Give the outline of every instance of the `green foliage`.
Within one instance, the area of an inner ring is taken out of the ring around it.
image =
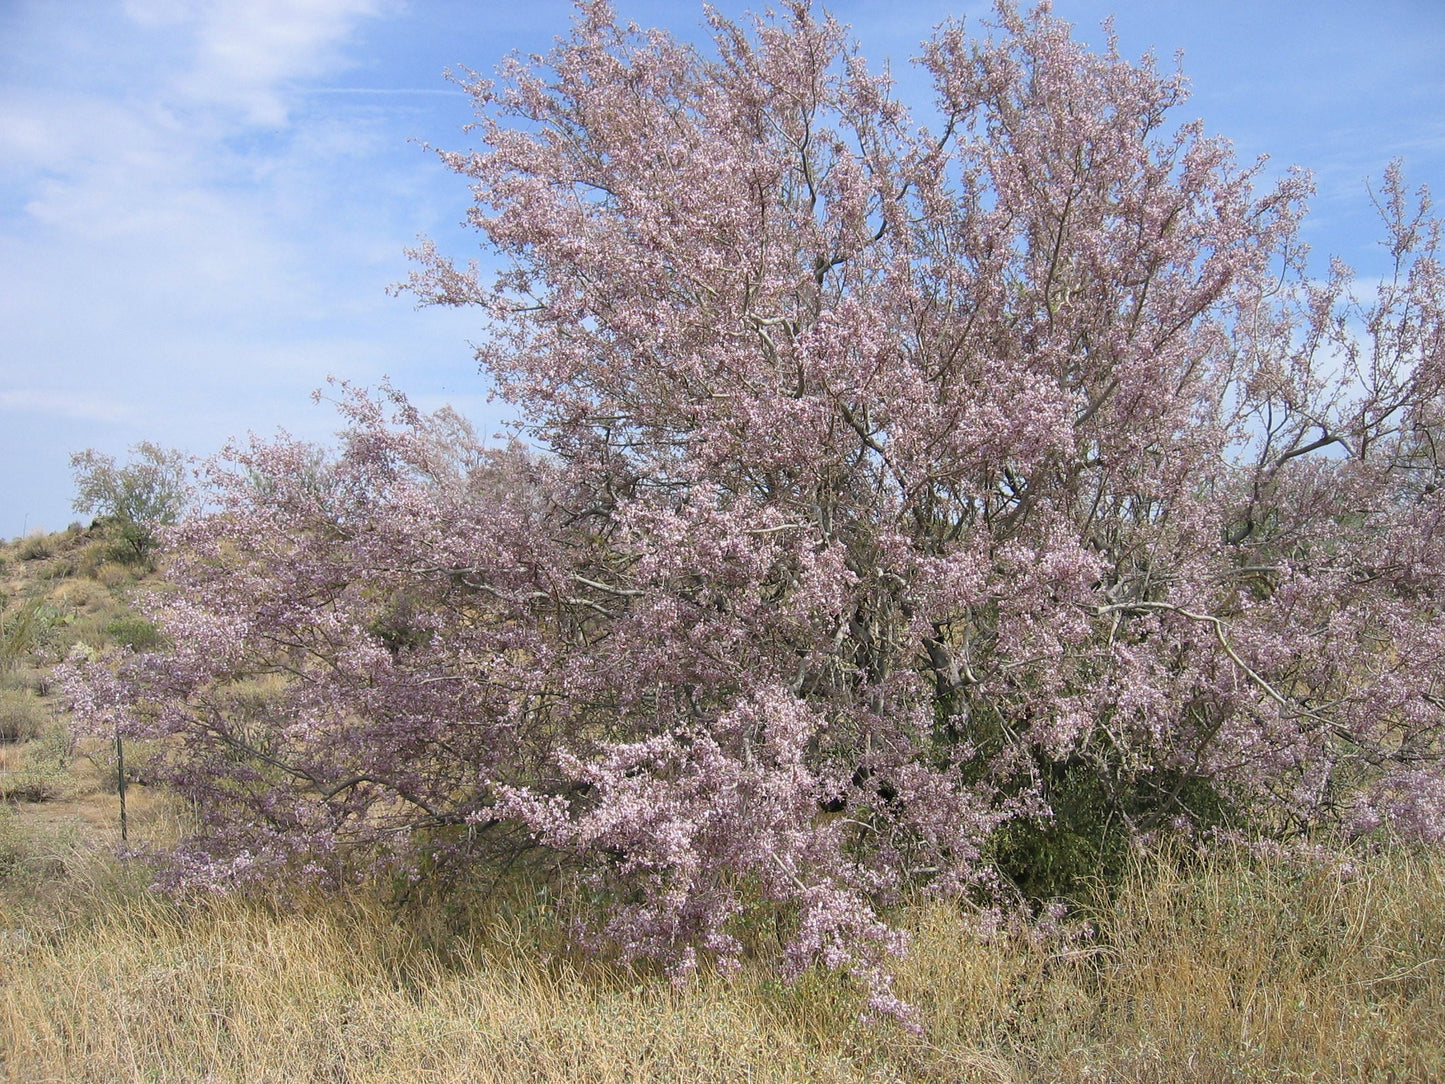
[[[30,741],[39,735],[46,721],[48,714],[38,698],[27,689],[0,689],[0,743],[17,743]]]
[[[108,622],[104,628],[105,634],[113,643],[126,646],[136,651],[145,651],[154,649],[162,644],[163,638],[159,630],[149,621],[141,617],[127,613],[115,618]]]
[[[1015,821],[1004,828],[994,842],[996,867],[1015,884],[1024,897],[1035,903],[1056,899],[1082,900],[1099,886],[1117,886],[1135,863],[1140,838],[1169,834],[1172,825],[1159,822],[1160,810],[1181,807],[1191,810],[1190,830],[1197,831],[1226,825],[1230,820],[1230,805],[1207,780],[1198,777],[1174,778],[1163,772],[1146,787],[1135,781],[1121,787],[1101,778],[1095,765],[1075,761],[1049,769],[1046,793],[1053,815],[1047,818]],[[1169,794],[1172,800],[1161,803],[1159,795]]]
[[[73,752],[73,741],[67,722],[53,719],[45,725],[38,736],[24,745],[22,768],[0,775],[0,798],[11,801],[42,802],[61,798],[73,790],[74,780],[69,770]]]
[[[119,537],[116,546],[117,557],[141,563],[146,562],[155,546],[157,529],[176,521],[184,511],[187,499],[184,456],[178,450],[166,449],[150,442],[141,442],[131,448],[132,461],[119,467],[114,459],[91,449],[73,454],[70,461],[75,479],[77,495],[72,505],[77,511],[98,514],[113,521]]]
[[[27,600],[10,613],[0,616],[0,672],[11,670],[23,660],[53,650],[61,641],[61,631],[71,618],[64,608],[42,597],[34,597]]]
[[[47,559],[53,555],[53,542],[49,536],[42,534],[36,534],[23,539],[18,549],[18,556],[23,561],[31,561]]]

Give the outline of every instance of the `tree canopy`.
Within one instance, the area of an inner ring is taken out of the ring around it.
[[[158,529],[176,522],[185,510],[188,498],[185,457],[180,451],[164,448],[152,442],[143,441],[131,447],[131,461],[119,467],[114,458],[92,449],[73,454],[70,459],[77,494],[72,505],[77,512],[94,513],[113,519],[119,525],[123,554],[132,560],[146,561],[156,545]]]

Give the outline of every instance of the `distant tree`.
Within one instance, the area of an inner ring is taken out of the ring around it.
[[[903,946],[881,909],[906,892],[1003,900],[1047,894],[1101,868],[1109,847],[1164,831],[1227,828],[1283,835],[1328,826],[1445,838],[1445,501],[1438,450],[1445,411],[1445,324],[1438,223],[1390,169],[1381,195],[1396,271],[1362,301],[1342,266],[1321,282],[1306,278],[1298,229],[1308,183],[1292,173],[1268,188],[1197,124],[1171,125],[1183,78],[1083,48],[1043,5],[1029,17],[1002,3],[992,38],[946,23],[922,49],[942,117],[920,129],[833,22],[798,2],[744,30],[712,14],[714,53],[617,24],[607,4],[589,1],[554,52],[472,85],[481,151],[443,156],[476,192],[472,220],[508,265],[492,282],[425,247],[412,287],[426,302],[476,307],[490,324],[479,358],[549,455],[484,450],[454,416],[424,416],[397,393],[342,398],[349,428],[335,457],[285,440],[232,449],[210,467],[217,511],[181,526],[175,584],[155,615],[174,648],[92,671],[75,692],[84,715],[164,742],[170,778],[199,812],[170,869],[178,882],[216,885],[464,870],[527,846],[551,855],[598,893],[601,941],[685,975],[702,961],[735,966],[750,909],[775,906],[791,974],[817,961],[856,974],[889,1010],[886,957]],[[262,676],[285,676],[266,710],[238,709],[235,691]]]
[[[156,532],[160,527],[174,524],[185,510],[188,494],[184,454],[149,442],[140,442],[130,449],[131,460],[122,466],[112,457],[90,449],[72,454],[70,461],[76,488],[73,507],[76,511],[111,518],[120,529],[123,551],[137,561],[147,561],[156,545]]]

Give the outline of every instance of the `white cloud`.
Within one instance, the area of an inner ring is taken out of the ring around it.
[[[336,164],[349,161],[363,175],[389,145],[378,139],[365,112],[310,111],[301,95],[309,85],[347,66],[346,45],[363,19],[383,12],[380,0],[131,0],[123,10],[107,4],[27,4],[0,14],[0,282],[0,408],[5,414],[0,452],[21,457],[0,476],[0,514],[42,510],[50,492],[66,493],[65,453],[90,444],[119,448],[145,437],[209,452],[233,432],[273,425],[289,407],[306,410],[306,394],[333,367],[345,369],[344,350],[331,342],[338,312],[377,310],[387,278],[367,263],[385,248],[374,234],[387,234],[396,260],[410,235],[360,201],[348,208],[335,206]],[[337,258],[337,238],[355,237],[346,260]],[[357,286],[357,269],[375,279]]]
[[[196,53],[194,65],[179,84],[196,101],[239,108],[249,123],[268,126],[286,125],[289,117],[285,92],[291,82],[335,70],[346,62],[340,47],[358,20],[381,13],[377,0],[226,0],[195,5]]]
[[[125,419],[128,413],[124,406],[112,400],[93,396],[77,395],[32,388],[0,390],[0,412],[25,412],[78,421],[119,422]]]

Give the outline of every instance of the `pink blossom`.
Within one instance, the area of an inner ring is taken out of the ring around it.
[[[441,155],[474,189],[470,219],[505,268],[490,280],[423,244],[409,288],[425,303],[473,306],[486,327],[477,358],[540,451],[486,447],[452,411],[424,415],[396,391],[335,390],[347,428],[335,453],[280,436],[230,447],[207,468],[211,507],[174,530],[167,586],[151,602],[169,649],[76,667],[72,696],[90,726],[158,740],[161,778],[193,802],[197,823],[171,863],[176,885],[465,872],[540,849],[611,902],[583,937],[686,976],[701,966],[735,967],[749,910],[784,905],[790,974],[818,963],[856,975],[878,1010],[898,1014],[886,964],[906,946],[881,915],[904,891],[1002,896],[989,845],[1006,824],[1050,817],[1061,772],[1094,779],[1112,820],[1143,836],[1200,821],[1186,788],[1207,785],[1231,819],[1284,833],[1346,823],[1439,841],[1445,821],[1445,617],[1439,611],[1445,562],[1445,309],[1436,220],[1391,167],[1380,195],[1398,273],[1368,302],[1353,296],[1348,269],[1308,279],[1298,232],[1309,182],[1292,173],[1270,187],[1197,124],[1175,125],[1184,79],[1078,44],[1044,5],[1029,16],[1002,2],[989,37],[946,22],[922,49],[940,114],[920,128],[833,21],[800,2],[740,28],[711,13],[713,52],[617,25],[607,4],[588,2],[555,50],[470,84],[479,150]]]

